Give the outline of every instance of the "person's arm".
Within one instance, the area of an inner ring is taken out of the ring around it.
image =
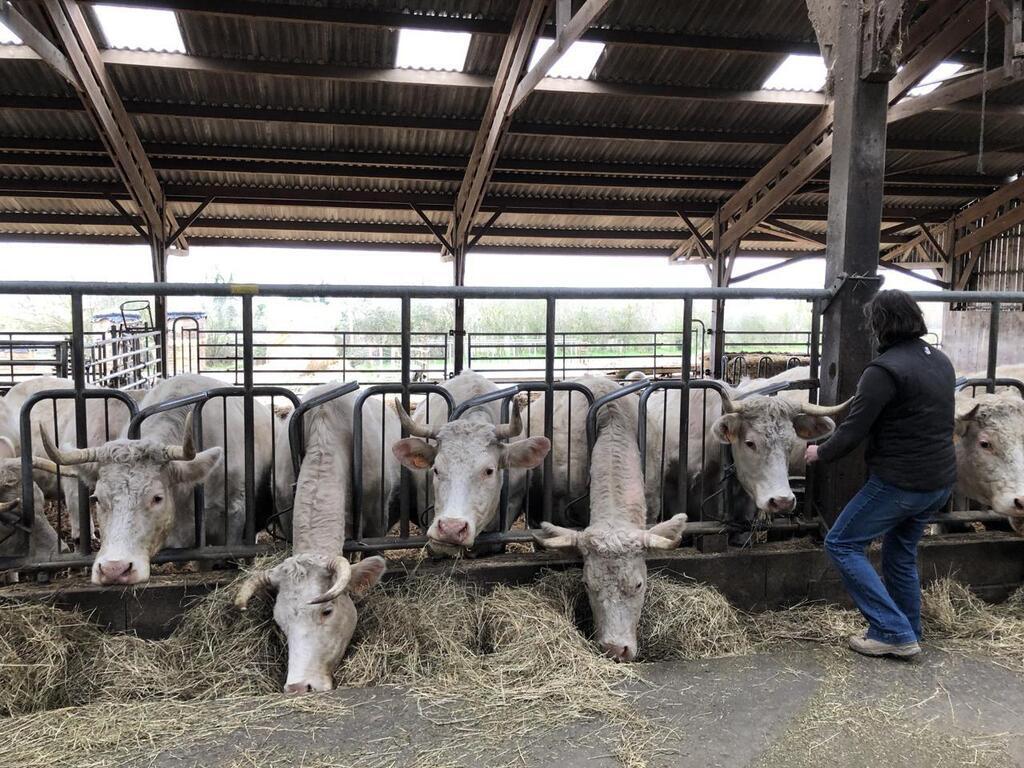
[[[866,368],[859,381],[856,395],[846,418],[828,440],[818,446],[817,453],[818,460],[827,463],[835,461],[852,452],[867,436],[884,407],[895,397],[896,391],[895,383],[889,373],[877,366],[872,365]]]

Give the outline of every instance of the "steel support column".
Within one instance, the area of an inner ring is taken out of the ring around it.
[[[821,395],[824,403],[837,403],[853,395],[860,376],[872,356],[872,344],[864,329],[863,306],[877,292],[879,251],[889,83],[861,78],[862,12],[860,3],[845,3],[838,5],[838,34],[835,47],[833,151],[830,170],[829,207],[826,255],[826,286],[845,276],[845,281],[824,312],[821,364]],[[830,525],[864,480],[863,460],[853,455],[831,466],[823,484],[822,514]]]

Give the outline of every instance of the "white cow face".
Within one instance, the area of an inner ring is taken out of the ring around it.
[[[517,406],[512,425],[495,425],[488,422],[460,419],[436,429],[416,424],[398,408],[409,433],[421,432],[421,436],[402,439],[394,444],[393,451],[400,463],[412,470],[432,472],[435,501],[435,517],[427,532],[431,548],[443,554],[455,555],[473,546],[479,532],[486,531],[498,517],[503,468],[529,470],[539,465],[550,450],[550,442],[544,437],[534,437],[507,444],[500,442],[505,436],[518,434],[522,429]],[[427,443],[423,437],[436,438],[437,447]]]
[[[188,493],[196,483],[202,482],[220,461],[223,449],[215,447],[196,454],[191,441],[191,418],[186,421],[184,446],[166,446],[150,440],[115,440],[99,448],[57,449],[45,432],[41,433],[45,449],[55,463],[74,465],[95,489],[93,499],[96,503],[96,518],[101,538],[101,547],[92,567],[92,582],[102,585],[120,584],[129,585],[148,581],[150,573],[150,558],[163,547],[175,524],[178,503],[184,503]]]
[[[794,449],[803,442],[825,438],[834,431],[835,425],[831,418],[821,413],[806,413],[807,408],[832,412],[846,405],[828,408],[807,405],[799,406],[777,398],[767,397],[753,397],[732,404],[727,398],[723,400],[723,415],[716,420],[712,427],[713,434],[721,443],[731,445],[737,480],[753,500],[760,511],[770,513],[791,511],[795,505],[795,499],[789,481],[789,461]]]
[[[994,396],[984,395],[976,399],[959,398],[957,402],[957,416],[955,432],[959,489],[966,495],[990,506],[994,512],[1024,521],[1024,402],[1014,396],[1000,395]]]
[[[266,590],[276,593],[273,615],[276,623],[286,637],[288,648],[288,671],[284,691],[288,693],[302,693],[333,690],[333,674],[344,656],[356,626],[357,612],[351,596],[360,596],[378,583],[386,569],[386,563],[382,557],[370,557],[352,566],[343,557],[331,558],[325,555],[294,555],[269,571],[254,574],[243,583],[236,598],[236,605],[243,610],[247,609],[249,601],[257,591]]]
[[[629,528],[614,528],[600,525],[577,531],[543,523],[542,528],[546,537],[537,540],[541,545],[549,548],[576,549],[583,558],[583,579],[594,619],[595,640],[605,654],[616,661],[631,662],[638,653],[637,629],[643,608],[647,585],[647,569],[645,555],[648,550],[665,550],[678,547],[688,516],[681,514],[648,530]]]

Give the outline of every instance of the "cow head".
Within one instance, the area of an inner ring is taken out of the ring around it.
[[[93,488],[101,545],[92,568],[92,581],[99,585],[144,583],[149,580],[150,558],[163,547],[175,524],[178,503],[185,503],[188,491],[207,477],[221,459],[222,449],[216,446],[196,454],[192,438],[191,413],[185,420],[184,438],[182,446],[168,446],[149,440],[114,440],[100,447],[79,449],[57,448],[44,430],[40,432],[46,452],[56,464],[79,466],[80,474],[87,475]]]
[[[955,432],[959,489],[966,495],[990,506],[994,512],[1013,518],[1024,518],[1024,401],[1008,395],[982,395],[976,398],[961,397],[957,399]]]
[[[537,538],[538,543],[547,548],[577,550],[583,558],[583,578],[594,620],[596,641],[605,654],[616,661],[632,661],[638,653],[637,629],[644,602],[647,585],[646,552],[650,550],[666,550],[678,547],[688,516],[680,514],[647,530],[639,528],[621,528],[597,524],[580,531],[564,528],[547,523],[542,524],[543,535]]]
[[[530,469],[540,465],[550,449],[550,442],[544,437],[533,437],[506,444],[502,440],[522,433],[522,423],[518,402],[514,406],[511,423],[495,425],[490,422],[462,418],[437,427],[415,423],[396,401],[396,407],[404,428],[413,436],[396,442],[392,449],[399,462],[410,470],[432,471],[435,502],[434,519],[427,532],[433,550],[446,554],[456,554],[473,546],[478,533],[486,530],[497,518],[502,482],[502,469]],[[437,446],[430,445],[426,439],[436,439]]]
[[[722,395],[722,415],[713,423],[712,432],[720,442],[731,446],[737,479],[761,512],[790,512],[796,503],[789,481],[789,458],[799,443],[823,438],[834,432],[835,424],[830,417],[843,413],[849,406],[851,400],[836,406],[820,406],[808,403],[796,404],[777,397],[756,396],[734,402],[728,395]]]
[[[333,690],[333,675],[347,648],[356,626],[357,612],[351,596],[360,596],[379,582],[386,569],[385,559],[378,556],[367,558],[352,566],[344,557],[305,554],[290,557],[272,569],[252,574],[241,585],[235,599],[235,605],[244,611],[255,594],[265,591],[275,594],[274,620],[286,637],[288,648],[288,670],[284,691],[289,694]]]

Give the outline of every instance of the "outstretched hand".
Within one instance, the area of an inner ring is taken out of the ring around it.
[[[807,464],[812,464],[818,461],[818,445],[808,445],[805,450],[804,458]]]

